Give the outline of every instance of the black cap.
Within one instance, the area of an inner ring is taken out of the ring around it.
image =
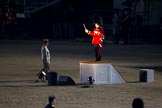
[[[95,20],[94,23],[95,24],[101,25],[100,22],[100,21]]]
[[[57,98],[53,95],[51,95],[50,97],[49,95],[49,100],[50,102],[54,100],[55,99]]]

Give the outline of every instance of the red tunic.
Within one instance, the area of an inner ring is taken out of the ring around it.
[[[93,44],[101,44],[103,42],[101,41],[103,34],[103,29],[101,28],[102,29],[95,28],[95,30],[94,28],[92,32],[91,30],[88,34],[91,36],[93,36],[92,43]]]
[[[10,10],[9,8],[7,20],[7,24],[10,26],[15,25],[16,19],[16,14],[13,9],[12,7]]]
[[[0,25],[2,25],[4,20],[4,16],[3,11],[0,7]]]

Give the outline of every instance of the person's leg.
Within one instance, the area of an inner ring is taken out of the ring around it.
[[[94,49],[95,55],[96,62],[97,61],[98,55],[98,47],[95,43],[94,45]]]
[[[119,34],[118,33],[114,35],[115,39],[115,44],[119,44]]]
[[[99,44],[95,44],[94,47],[95,45],[95,51],[96,61],[100,61],[101,59],[101,49],[99,48],[101,48]]]
[[[4,25],[0,24],[0,40],[2,37],[2,30],[3,26]]]
[[[101,61],[102,55],[102,46],[101,48],[98,44],[98,59],[96,60]]]
[[[123,37],[122,35],[124,43],[124,44],[128,44],[128,29],[127,28],[123,28],[123,34],[122,32]]]
[[[46,74],[46,81],[48,78],[49,66],[49,64],[45,63],[44,64],[44,70]]]

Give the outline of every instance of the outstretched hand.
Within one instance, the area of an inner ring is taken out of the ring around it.
[[[88,33],[89,32],[86,28],[85,31],[85,33]]]

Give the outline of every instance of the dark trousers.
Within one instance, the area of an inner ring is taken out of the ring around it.
[[[15,26],[13,25],[9,26],[7,26],[7,32],[9,39],[13,40],[14,38],[15,40]]]
[[[101,61],[102,55],[102,46],[101,48],[99,44],[95,44],[93,45],[94,47],[95,55],[96,61]]]
[[[119,36],[119,34],[117,33],[118,34],[114,34],[114,42],[115,44],[119,44],[119,39],[120,41]]]
[[[3,29],[3,24],[0,24],[0,40],[2,37],[2,29],[3,31],[2,27]]]
[[[122,31],[122,35],[124,42],[124,44],[128,44],[129,38],[129,28],[127,27],[125,29],[124,27]]]

